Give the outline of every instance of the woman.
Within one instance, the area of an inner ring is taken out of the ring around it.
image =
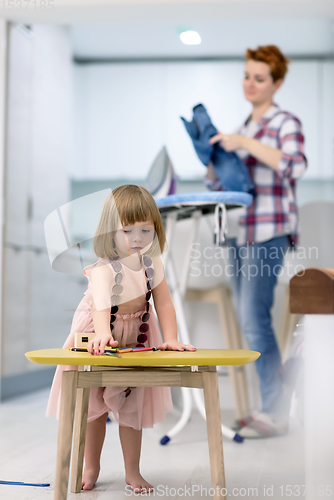
[[[226,151],[234,151],[242,158],[249,170],[250,177],[255,187],[254,201],[238,219],[237,238],[233,240],[229,249],[231,283],[233,295],[241,328],[251,349],[262,352],[256,364],[259,377],[262,402],[262,411],[253,414],[243,422],[245,426],[238,433],[245,437],[252,438],[267,437],[286,433],[288,428],[288,416],[287,403],[284,408],[284,392],[281,379],[281,359],[271,322],[270,312],[273,302],[274,289],[283,261],[286,250],[297,243],[297,208],[295,198],[295,183],[303,174],[307,165],[303,150],[304,139],[300,121],[290,113],[281,110],[273,101],[274,94],[282,85],[287,69],[288,61],[276,46],[270,45],[247,50],[245,72],[243,86],[245,97],[252,105],[252,113],[236,134],[216,134],[209,142],[213,144],[219,141]]]

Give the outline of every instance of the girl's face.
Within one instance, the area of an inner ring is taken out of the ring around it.
[[[119,229],[117,231],[114,238],[117,252],[118,252],[120,257],[130,256],[136,253],[142,254],[149,250],[155,236],[155,228],[152,221],[146,221],[144,222],[137,222],[131,226],[123,226]]]
[[[243,87],[245,98],[254,105],[259,105],[272,100],[274,94],[284,81],[280,79],[274,82],[270,73],[270,66],[263,62],[251,60],[247,60],[245,67],[245,74],[243,82]]]

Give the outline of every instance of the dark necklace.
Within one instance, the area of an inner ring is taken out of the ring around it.
[[[148,322],[150,317],[149,308],[149,301],[152,294],[152,290],[154,274],[154,270],[152,266],[152,259],[145,255],[142,258],[142,267],[144,270],[146,281],[146,310],[141,318],[142,323],[139,328],[139,333],[137,337],[137,343],[136,347],[145,347],[144,343],[147,341],[149,328]],[[116,314],[118,311],[118,306],[121,300],[120,295],[124,289],[121,283],[123,279],[122,268],[122,263],[117,259],[115,259],[110,262],[116,274],[115,277],[115,284],[112,289],[113,294],[111,298],[111,308],[110,327],[112,332],[114,328],[113,323],[116,321]]]

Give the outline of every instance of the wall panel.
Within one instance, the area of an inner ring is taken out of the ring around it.
[[[82,287],[79,294],[76,282],[70,275],[56,273],[51,268],[46,249],[44,234],[44,219],[54,210],[68,201],[69,193],[68,168],[72,125],[71,106],[72,67],[70,38],[67,28],[38,25],[30,28],[18,25],[11,25],[9,31],[8,64],[7,139],[7,154],[5,184],[4,278],[2,283],[3,297],[2,332],[2,360],[1,383],[6,397],[18,392],[20,376],[24,382],[25,373],[40,369],[26,360],[24,353],[29,350],[61,345],[68,334],[74,309],[82,295]]]
[[[242,62],[210,62],[140,63],[75,65],[75,139],[73,148],[71,174],[76,178],[100,179],[125,177],[145,179],[154,156],[164,143],[167,147],[177,172],[182,179],[204,176],[205,169],[198,160],[180,119],[180,114],[190,119],[192,107],[201,101],[206,105],[214,123],[221,132],[231,133],[243,122],[249,113],[250,106],[243,97],[242,84],[244,66]],[[302,122],[306,139],[305,150],[310,163],[305,179],[334,177],[332,161],[328,152],[332,145],[333,133],[324,135],[333,114],[331,110],[334,97],[332,69],[334,65],[330,61],[292,61],[285,83],[275,96],[275,101],[283,108],[297,115]]]

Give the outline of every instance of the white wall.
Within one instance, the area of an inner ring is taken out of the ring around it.
[[[246,117],[250,109],[249,104],[244,99],[241,86],[243,71],[243,62],[181,62],[175,63],[157,63],[76,65],[74,73],[75,103],[74,145],[71,172],[74,178],[145,178],[154,157],[162,145],[166,144],[177,172],[181,178],[192,178],[204,175],[204,168],[198,160],[180,119],[180,114],[190,119],[192,107],[201,101],[206,105],[213,122],[221,131],[232,132]],[[334,135],[334,63],[318,61],[294,61],[291,65],[285,84],[276,96],[276,102],[283,108],[297,115],[303,123],[306,140],[306,151],[309,161],[308,178],[323,178],[334,177],[333,141]]]
[[[3,199],[4,182],[5,174],[5,112],[6,90],[6,71],[7,53],[6,49],[7,41],[7,23],[2,18],[0,21],[0,118],[0,187],[1,199]],[[2,284],[3,256],[3,233],[1,230],[0,235],[0,281]],[[0,203],[0,219],[1,227],[3,226],[4,212],[4,204]],[[0,286],[0,319],[2,316],[2,304],[3,300],[2,293],[2,289]],[[3,340],[2,337],[2,329],[0,324],[0,351]],[[0,354],[0,374],[2,371],[2,358]],[[1,398],[1,384],[0,386],[0,400]]]
[[[12,377],[22,374],[20,382],[23,388],[26,373],[37,370],[37,366],[29,362],[24,356],[25,351],[61,345],[68,332],[73,313],[70,309],[79,301],[81,292],[76,296],[76,283],[72,287],[71,277],[54,272],[51,268],[45,246],[44,221],[48,214],[69,200],[69,146],[71,138],[71,99],[72,77],[71,46],[68,29],[62,27],[34,26],[30,29],[20,25],[11,25],[9,30],[8,49],[8,85],[7,102],[5,186],[4,195],[5,218],[4,223],[4,274],[2,284],[3,304],[2,327],[2,380],[5,396],[10,394]]]

